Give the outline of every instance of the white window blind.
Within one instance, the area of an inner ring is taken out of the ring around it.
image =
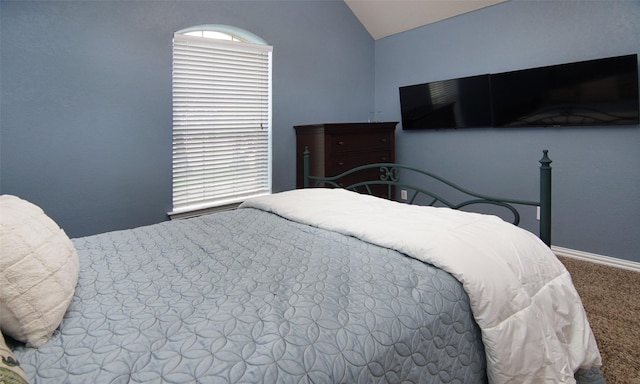
[[[271,193],[271,46],[265,45],[226,41],[186,35],[175,33],[173,44],[173,213],[178,213],[241,202],[247,198]]]

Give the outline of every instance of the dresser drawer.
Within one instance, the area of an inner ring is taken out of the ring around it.
[[[388,133],[373,133],[368,135],[356,135],[352,134],[334,135],[327,136],[328,146],[330,153],[348,152],[357,151],[386,150],[390,150],[393,144]]]
[[[375,152],[365,152],[350,154],[337,155],[327,160],[326,169],[327,167],[327,174],[333,176],[362,165],[374,163],[393,162],[392,151],[377,151]]]

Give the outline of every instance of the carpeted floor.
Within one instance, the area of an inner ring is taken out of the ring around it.
[[[632,271],[593,263],[566,257],[559,257],[560,261],[564,264],[571,274],[576,288],[580,295],[597,342],[603,359],[602,371],[608,384],[640,384],[640,273]]]

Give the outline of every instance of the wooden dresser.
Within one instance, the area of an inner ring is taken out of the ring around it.
[[[357,166],[373,163],[395,161],[395,128],[398,122],[378,122],[374,123],[331,123],[295,126],[297,142],[296,147],[296,188],[303,188],[303,155],[306,147],[310,153],[310,173],[314,176],[334,176]],[[340,184],[358,182],[357,178],[352,178]]]

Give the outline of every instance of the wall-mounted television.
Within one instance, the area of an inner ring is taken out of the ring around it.
[[[400,96],[402,123],[403,129],[409,130],[416,129],[458,128],[491,126],[492,122],[490,91],[490,75],[475,76],[400,87],[399,92]]]
[[[491,74],[491,85],[494,127],[541,126],[586,126],[639,124],[638,60],[636,54],[616,57],[543,67],[495,74]]]
[[[640,107],[638,85],[638,54],[629,55],[499,73],[468,77],[400,87],[400,98],[403,130],[482,127],[602,126],[613,125],[640,125]]]

